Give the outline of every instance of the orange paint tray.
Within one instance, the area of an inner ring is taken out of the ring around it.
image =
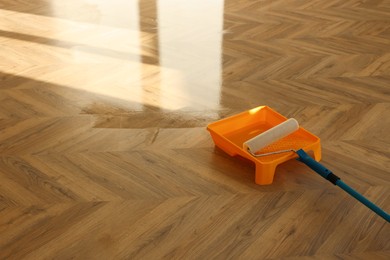
[[[217,146],[231,156],[239,155],[254,162],[256,167],[255,182],[261,185],[272,184],[276,168],[280,164],[298,156],[293,152],[282,153],[260,157],[255,157],[247,151],[243,149],[243,143],[269,129],[288,119],[267,106],[261,106],[224,119],[209,124],[207,128],[216,146]],[[320,139],[308,131],[300,127],[297,131],[281,139],[257,152],[259,154],[272,152],[289,149],[297,150],[302,149],[306,151],[310,150],[314,152],[314,159],[318,162],[321,158],[321,150]]]

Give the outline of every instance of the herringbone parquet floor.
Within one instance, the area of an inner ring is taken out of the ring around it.
[[[321,259],[390,259],[390,225],[338,188],[325,181],[303,165],[293,160],[278,167],[274,183],[268,187],[254,184],[254,166],[239,158],[232,158],[215,147],[206,129],[207,124],[260,105],[267,105],[288,117],[295,117],[301,125],[321,138],[323,149],[323,164],[349,184],[386,210],[390,208],[390,1],[248,0],[69,0],[1,0],[0,5],[0,259]]]

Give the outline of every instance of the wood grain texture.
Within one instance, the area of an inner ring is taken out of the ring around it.
[[[390,259],[390,225],[336,187],[319,177],[297,161],[289,161],[278,167],[273,185],[259,186],[254,183],[254,166],[241,158],[232,158],[214,146],[206,128],[209,123],[260,105],[267,105],[288,117],[295,117],[301,125],[321,138],[323,149],[323,164],[364,195],[389,212],[390,204],[390,1],[352,1],[190,0],[185,1],[163,0],[68,1],[52,0],[1,0],[0,8],[0,259]]]

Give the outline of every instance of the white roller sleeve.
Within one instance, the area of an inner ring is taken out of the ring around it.
[[[243,143],[244,150],[249,150],[253,153],[258,151],[272,143],[276,142],[278,140],[283,138],[299,129],[299,124],[294,118],[290,118],[282,123],[258,135]]]

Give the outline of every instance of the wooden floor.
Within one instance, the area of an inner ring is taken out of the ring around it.
[[[207,124],[260,105],[268,105],[288,117],[295,117],[301,125],[321,138],[324,164],[342,179],[389,212],[390,200],[390,1],[250,0],[81,0],[1,0],[0,9],[0,259],[313,259],[390,259],[390,225],[339,189],[318,176],[302,164],[293,160],[278,167],[274,184],[260,187],[254,183],[254,166],[240,158],[232,158],[215,147],[206,129]]]

